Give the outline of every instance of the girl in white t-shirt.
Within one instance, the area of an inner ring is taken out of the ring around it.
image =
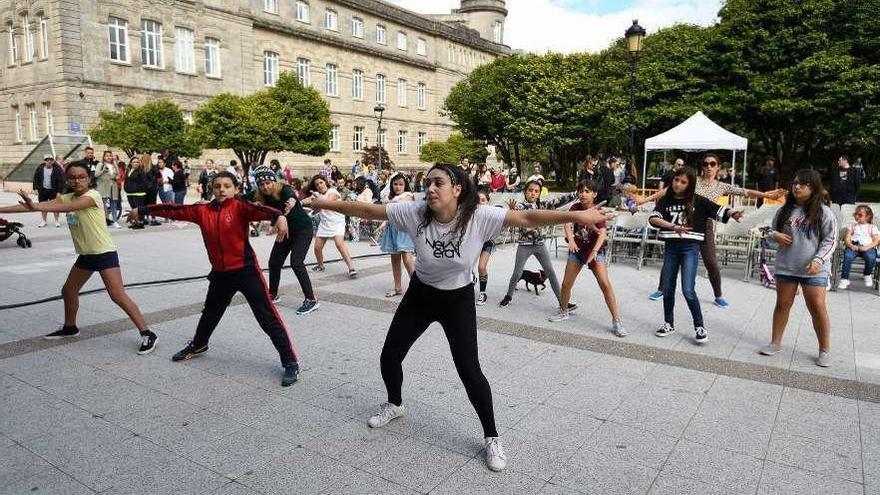
[[[858,205],[855,210],[853,215],[855,222],[848,225],[844,239],[845,247],[843,259],[841,279],[838,288],[843,289],[849,288],[850,282],[849,277],[853,261],[858,257],[862,257],[864,261],[863,277],[865,286],[869,288],[873,286],[873,273],[876,265],[877,253],[877,248],[880,243],[880,230],[873,222],[873,211],[868,205]]]
[[[324,271],[324,264],[323,249],[327,240],[332,238],[348,269],[349,277],[354,278],[358,275],[344,240],[346,224],[345,219],[346,215],[328,208],[317,208],[313,206],[313,210],[320,218],[315,240],[314,253],[318,264],[312,269],[316,271]],[[309,190],[313,192],[315,198],[321,198],[326,203],[342,203],[342,197],[336,189],[330,187],[325,177],[321,175],[315,175],[309,185]],[[306,198],[300,202],[306,206],[312,203],[312,198]]]
[[[425,187],[425,201],[392,203],[385,205],[335,201],[317,196],[312,205],[317,208],[334,210],[346,215],[387,221],[413,238],[416,253],[415,272],[391,323],[380,358],[381,373],[388,392],[388,400],[368,422],[371,427],[380,427],[405,414],[401,393],[403,377],[402,362],[411,347],[432,322],[439,322],[445,332],[456,368],[484,430],[486,463],[491,470],[499,471],[505,468],[507,462],[496,431],[490,386],[480,368],[478,357],[473,269],[483,250],[484,243],[498,236],[503,227],[533,227],[571,222],[593,226],[607,218],[599,211],[507,210],[479,204],[475,186],[462,169],[444,164],[436,164],[427,172]]]

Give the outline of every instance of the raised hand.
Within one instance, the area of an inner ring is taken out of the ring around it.
[[[18,193],[21,199],[19,202],[20,205],[26,208],[31,211],[35,211],[36,208],[32,199],[24,190],[20,190]]]

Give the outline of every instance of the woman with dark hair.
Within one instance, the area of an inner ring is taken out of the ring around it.
[[[388,223],[380,240],[380,248],[383,253],[390,253],[394,288],[385,293],[385,297],[395,297],[402,294],[402,274],[401,265],[406,268],[409,277],[413,277],[414,265],[413,254],[415,250],[412,239],[407,233],[395,227],[393,223]],[[411,202],[415,200],[406,177],[401,172],[391,176],[388,196],[382,200],[386,204],[406,201]]]
[[[838,235],[837,218],[827,203],[827,194],[822,184],[820,174],[814,170],[802,169],[796,173],[785,202],[774,218],[770,235],[779,245],[775,262],[775,270],[777,301],[773,312],[772,342],[760,350],[761,354],[770,356],[781,352],[782,341],[792,305],[799,286],[803,291],[805,303],[810,314],[819,345],[819,354],[815,364],[821,367],[831,366],[830,349],[830,322],[826,306],[826,289],[831,273],[831,260],[837,247]]]
[[[318,229],[315,236],[314,252],[317,263],[313,270],[317,272],[324,271],[324,262],[323,249],[328,238],[333,240],[348,269],[349,278],[357,277],[357,271],[354,267],[344,239],[346,225],[345,216],[334,209],[317,208],[313,206],[313,210],[319,217]],[[309,183],[309,191],[316,197],[324,199],[323,203],[332,202],[343,202],[340,194],[335,188],[331,188],[326,179],[323,175],[315,175]],[[303,205],[312,205],[313,198],[309,197],[302,200]]]
[[[386,205],[376,205],[358,202],[345,202],[316,198],[312,206],[364,218],[385,220],[413,238],[416,251],[415,272],[391,323],[380,358],[382,376],[388,392],[388,401],[367,423],[373,428],[381,427],[406,413],[401,394],[403,377],[402,362],[411,347],[432,322],[439,322],[444,329],[456,368],[483,427],[486,443],[485,454],[488,467],[496,472],[504,469],[507,462],[496,431],[490,386],[480,368],[478,356],[473,276],[473,270],[485,242],[496,237],[504,227],[532,227],[570,222],[594,225],[606,219],[599,210],[572,212],[529,210],[507,210],[490,206],[480,206],[475,187],[465,171],[447,164],[436,164],[426,174],[426,197],[424,202],[397,202]]]
[[[344,178],[343,174],[340,172],[337,166],[333,165],[331,168],[331,172],[330,176],[331,180],[334,184],[339,184]]]
[[[124,183],[124,188],[131,210],[146,205],[146,199],[149,189],[147,176],[141,163],[141,159],[135,155],[130,161],[128,169],[126,173],[127,178]],[[141,221],[130,223],[129,229],[143,229],[145,224]]]
[[[671,185],[657,203],[648,221],[654,227],[660,229],[658,237],[665,241],[665,253],[661,276],[664,312],[664,324],[654,333],[659,337],[665,337],[675,332],[674,323],[674,313],[676,278],[681,270],[682,291],[690,310],[694,323],[696,343],[702,344],[708,341],[708,335],[704,325],[700,304],[695,291],[695,285],[699,253],[702,245],[707,240],[707,227],[711,218],[726,223],[732,218],[738,222],[743,212],[734,212],[729,208],[717,204],[696,193],[696,172],[691,167],[683,167],[673,173]]]

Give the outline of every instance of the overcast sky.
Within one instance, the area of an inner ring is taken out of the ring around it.
[[[723,0],[507,0],[508,16],[505,31],[505,42],[513,48],[542,53],[548,50],[565,53],[584,51],[598,51],[608,46],[612,40],[622,35],[635,18],[650,33],[679,22],[689,22],[707,26],[714,21]],[[458,0],[388,0],[405,8],[422,13],[447,13],[461,4]]]

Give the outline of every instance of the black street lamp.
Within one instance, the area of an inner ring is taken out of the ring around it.
[[[377,144],[379,152],[379,165],[378,169],[381,170],[384,168],[383,150],[383,145],[381,137],[383,114],[385,110],[385,107],[381,105],[374,106],[374,111],[376,114],[378,122],[377,129]]]
[[[629,163],[636,164],[635,155],[635,123],[636,105],[635,101],[637,85],[637,65],[638,57],[643,48],[643,41],[646,34],[646,30],[638,24],[638,20],[633,20],[632,26],[627,29],[625,33],[626,45],[630,58],[630,74],[631,78],[630,89],[630,107],[629,111],[630,123],[629,148],[628,153],[630,158]]]

